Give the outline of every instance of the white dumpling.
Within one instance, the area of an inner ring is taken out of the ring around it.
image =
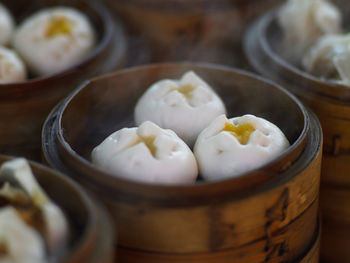
[[[308,48],[316,42],[319,37],[325,34],[331,34],[341,32],[341,14],[337,7],[325,0],[289,0],[280,10],[278,14],[278,21],[282,29],[284,37],[284,49],[283,51],[286,56],[294,62],[299,62]]]
[[[0,45],[5,45],[9,44],[10,41],[14,30],[15,24],[14,20],[11,14],[7,8],[3,5],[0,2]]]
[[[336,56],[334,59],[334,64],[340,77],[340,80],[338,80],[339,83],[345,85],[350,86],[350,52],[346,52],[341,56]]]
[[[183,75],[180,80],[173,80],[167,79],[161,80],[153,84],[142,96],[137,103],[135,110],[135,121],[138,126],[143,122],[149,120],[166,129],[171,129],[191,147],[194,143],[199,133],[216,117],[226,112],[225,107],[222,101],[209,85],[205,82],[197,75],[192,70]]]
[[[21,59],[13,50],[3,47],[0,46],[0,84],[19,82],[26,80],[27,76],[26,68],[22,60]]]
[[[124,128],[115,132],[109,136],[99,145],[92,150],[92,162],[101,169],[114,175],[141,182],[170,184],[193,183],[196,179],[198,173],[196,161],[192,152],[189,148],[173,131],[166,129],[162,129],[150,121],[146,121],[137,128]]]
[[[328,35],[321,37],[317,43],[313,46],[305,56],[302,63],[305,70],[309,73],[319,77],[335,79],[341,77],[342,81],[349,83],[350,75],[349,76],[350,70],[349,72],[350,63],[349,59],[350,53],[350,34],[343,35]]]
[[[44,228],[45,232],[44,234],[46,238],[49,250],[52,251],[65,245],[68,237],[68,223],[61,209],[51,201],[44,191],[40,186],[36,180],[27,161],[23,158],[18,158],[13,160],[5,162],[0,169],[0,179],[13,183],[23,189],[28,196],[32,201],[34,205],[38,207],[41,211],[44,219],[45,224]],[[9,193],[9,191],[3,191],[3,193]]]
[[[218,117],[199,135],[194,147],[194,153],[198,162],[199,172],[202,177],[207,180],[214,180],[234,177],[263,165],[276,157],[290,145],[285,136],[277,126],[266,120],[252,115],[246,115],[228,120],[224,114]]]
[[[62,211],[55,203],[51,202],[46,202],[41,208],[45,224],[45,234],[47,238],[47,242],[49,251],[54,253],[55,249],[60,249],[66,245],[68,236],[68,227],[67,222],[64,215]]]
[[[42,263],[46,262],[45,244],[42,238],[38,232],[26,224],[13,207],[8,206],[0,209],[0,262],[3,263]]]
[[[77,10],[67,7],[55,7],[42,10],[34,14],[23,21],[15,32],[13,40],[13,46],[22,57],[28,66],[29,70],[35,75],[40,76],[52,74],[61,71],[65,70],[78,63],[90,54],[95,44],[96,38],[94,30],[87,17]]]

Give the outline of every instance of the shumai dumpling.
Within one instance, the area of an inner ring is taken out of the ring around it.
[[[191,147],[194,143],[199,133],[214,119],[218,116],[226,112],[224,104],[220,98],[207,83],[200,78],[195,72],[189,71],[183,75],[180,80],[176,80],[166,79],[158,81],[148,88],[139,100],[135,108],[135,122],[138,125],[147,120],[151,121],[165,129],[171,129]]]
[[[261,166],[275,158],[289,146],[289,142],[281,130],[274,124],[262,118],[257,117],[253,115],[246,115],[239,117],[228,119],[225,115],[221,115],[214,120],[211,124],[200,133],[194,147],[194,153],[198,163],[200,175],[207,180],[215,180],[235,177],[243,173]]]
[[[280,10],[278,14],[278,21],[282,29],[284,38],[283,52],[288,59],[295,63],[300,63],[300,61],[305,52],[315,43],[321,35],[337,33],[341,31],[341,14],[337,7],[326,0],[289,0]]]
[[[39,11],[26,19],[20,24],[14,35],[13,42],[14,47],[26,63],[31,73],[37,76],[49,75],[61,71],[65,70],[78,63],[90,54],[95,44],[96,38],[94,30],[88,19],[84,14],[77,10],[69,7],[52,7]]]

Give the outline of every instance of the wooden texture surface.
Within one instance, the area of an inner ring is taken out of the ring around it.
[[[350,240],[347,234],[350,230],[350,215],[349,211],[350,205],[350,181],[349,177],[350,165],[350,88],[341,85],[325,81],[310,75],[283,59],[278,50],[281,50],[281,30],[276,21],[276,11],[272,11],[257,20],[247,32],[244,43],[246,54],[255,70],[279,83],[294,93],[315,112],[322,126],[324,137],[324,149],[321,182],[321,196],[322,220],[324,227],[322,238],[321,260],[328,262],[346,262],[350,260]],[[349,6],[342,1],[336,1],[345,15],[350,13]],[[344,17],[346,25],[350,24],[348,17]],[[341,228],[344,232],[341,235]]]
[[[28,1],[22,0],[10,0],[1,2],[8,7],[18,22],[40,8],[58,5],[65,5],[75,7],[87,15],[96,29],[98,37],[98,44],[88,57],[78,64],[62,72],[49,76],[45,76],[37,78],[32,78],[25,82],[10,84],[1,84],[0,87],[0,153],[23,156],[33,159],[40,160],[40,148],[41,128],[46,117],[54,106],[80,83],[88,78],[113,69],[122,65],[125,52],[125,39],[122,31],[119,25],[113,21],[107,10],[98,2],[90,0],[85,1],[79,0],[70,1],[66,0],[40,1],[42,0],[31,1],[28,6]]]
[[[297,100],[280,88],[264,80],[245,73],[231,70],[226,68],[194,64],[160,64],[121,71],[116,73],[92,80],[81,87],[52,112],[44,127],[43,134],[43,153],[46,160],[50,165],[70,175],[92,191],[106,204],[113,216],[118,228],[118,258],[123,262],[152,262],[213,262],[215,257],[217,262],[266,262],[295,261],[307,253],[313,242],[317,231],[318,197],[322,140],[320,127],[314,116],[309,114]],[[250,113],[267,118],[283,130],[292,146],[277,159],[243,176],[227,180],[208,183],[200,181],[193,185],[179,185],[171,186],[137,183],[107,174],[95,168],[90,162],[90,152],[99,142],[113,131],[125,126],[133,126],[133,108],[137,100],[150,84],[162,78],[178,78],[190,68],[203,77],[224,100],[230,117]]]
[[[246,246],[238,249],[236,251],[228,250],[203,254],[166,254],[148,253],[140,251],[122,248],[119,248],[119,261],[127,263],[132,262],[155,262],[153,263],[170,262],[199,263],[202,262],[215,263],[217,262],[232,263],[233,258],[237,262],[235,258],[240,257],[249,251]],[[319,252],[321,232],[318,228],[308,252],[295,261],[301,263],[319,263]],[[258,256],[248,258],[245,262],[281,262],[281,258],[273,256],[274,253],[278,253],[283,250],[283,246],[276,246],[271,252],[272,259],[265,260]],[[261,242],[257,242],[249,248],[263,251]]]
[[[45,191],[50,197],[64,212],[68,218],[70,230],[69,233],[69,241],[68,248],[61,254],[55,254],[50,258],[50,262],[55,263],[110,263],[114,262],[114,244],[115,236],[112,234],[114,229],[110,218],[100,204],[86,195],[82,188],[71,180],[53,170],[34,162],[30,162],[31,167],[36,178]],[[14,158],[9,156],[0,155],[0,165],[5,161]]]
[[[131,38],[131,42],[135,42],[137,49],[132,50],[131,59],[135,60],[135,53],[137,54],[139,49],[143,50],[143,53],[151,53],[148,57],[142,56],[140,63],[144,58],[154,62],[175,61],[201,61],[218,63],[227,65],[244,66],[244,56],[242,56],[241,43],[241,38],[246,27],[254,17],[282,2],[282,0],[267,0],[263,1],[259,0],[218,0],[214,1],[208,0],[191,0],[187,1],[177,0],[153,0],[149,1],[141,0],[122,0],[118,1],[108,0],[104,0],[114,12],[120,16],[125,24]],[[135,65],[138,61],[130,61]]]

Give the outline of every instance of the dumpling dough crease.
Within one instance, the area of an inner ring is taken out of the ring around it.
[[[180,80],[175,80],[167,79],[158,81],[148,88],[136,104],[134,115],[136,124],[139,125],[143,122],[148,120],[153,122],[163,128],[172,130],[191,147],[192,147],[199,133],[214,119],[218,116],[226,113],[224,103],[208,84],[191,70],[183,75]]]
[[[94,148],[91,155],[93,164],[105,171],[113,175],[123,177],[135,181],[151,183],[177,184],[188,183],[193,183],[196,179],[198,173],[196,161],[192,152],[186,144],[172,131],[168,129],[163,129],[150,121],[146,121],[138,127],[130,128],[124,128],[115,132],[106,138],[101,144]]]
[[[37,76],[50,75],[65,70],[78,63],[91,53],[96,41],[96,35],[93,28],[88,19],[84,14],[79,11],[69,7],[54,7],[41,10],[26,19],[19,25],[14,34],[13,41],[13,46],[25,61],[31,73]]]

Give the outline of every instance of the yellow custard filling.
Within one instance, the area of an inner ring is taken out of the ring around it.
[[[195,88],[194,86],[190,84],[185,84],[187,85],[183,85],[178,88],[172,88],[170,91],[170,92],[176,90],[180,93],[184,95],[185,98],[190,99],[192,98],[193,94],[192,92],[196,89]]]
[[[244,145],[248,143],[249,139],[250,139],[251,133],[255,131],[255,129],[253,125],[249,123],[239,124],[241,125],[236,126],[233,124],[226,122],[224,127],[223,130],[228,132],[232,135],[237,138],[240,143]]]
[[[154,145],[155,137],[156,136],[148,136],[146,137],[140,138],[140,139],[148,148],[153,156],[155,156],[157,149],[158,148]]]
[[[131,145],[129,146],[131,147],[136,145],[140,143],[143,143],[147,146],[151,153],[154,158],[157,150],[157,148],[154,144],[155,138],[157,137],[153,136],[146,136],[144,137],[139,137],[137,141]]]
[[[53,17],[50,22],[50,24],[47,29],[46,33],[46,37],[48,38],[52,38],[56,37],[60,35],[66,35],[71,34],[73,27],[73,21],[65,17],[61,16],[59,17]]]

